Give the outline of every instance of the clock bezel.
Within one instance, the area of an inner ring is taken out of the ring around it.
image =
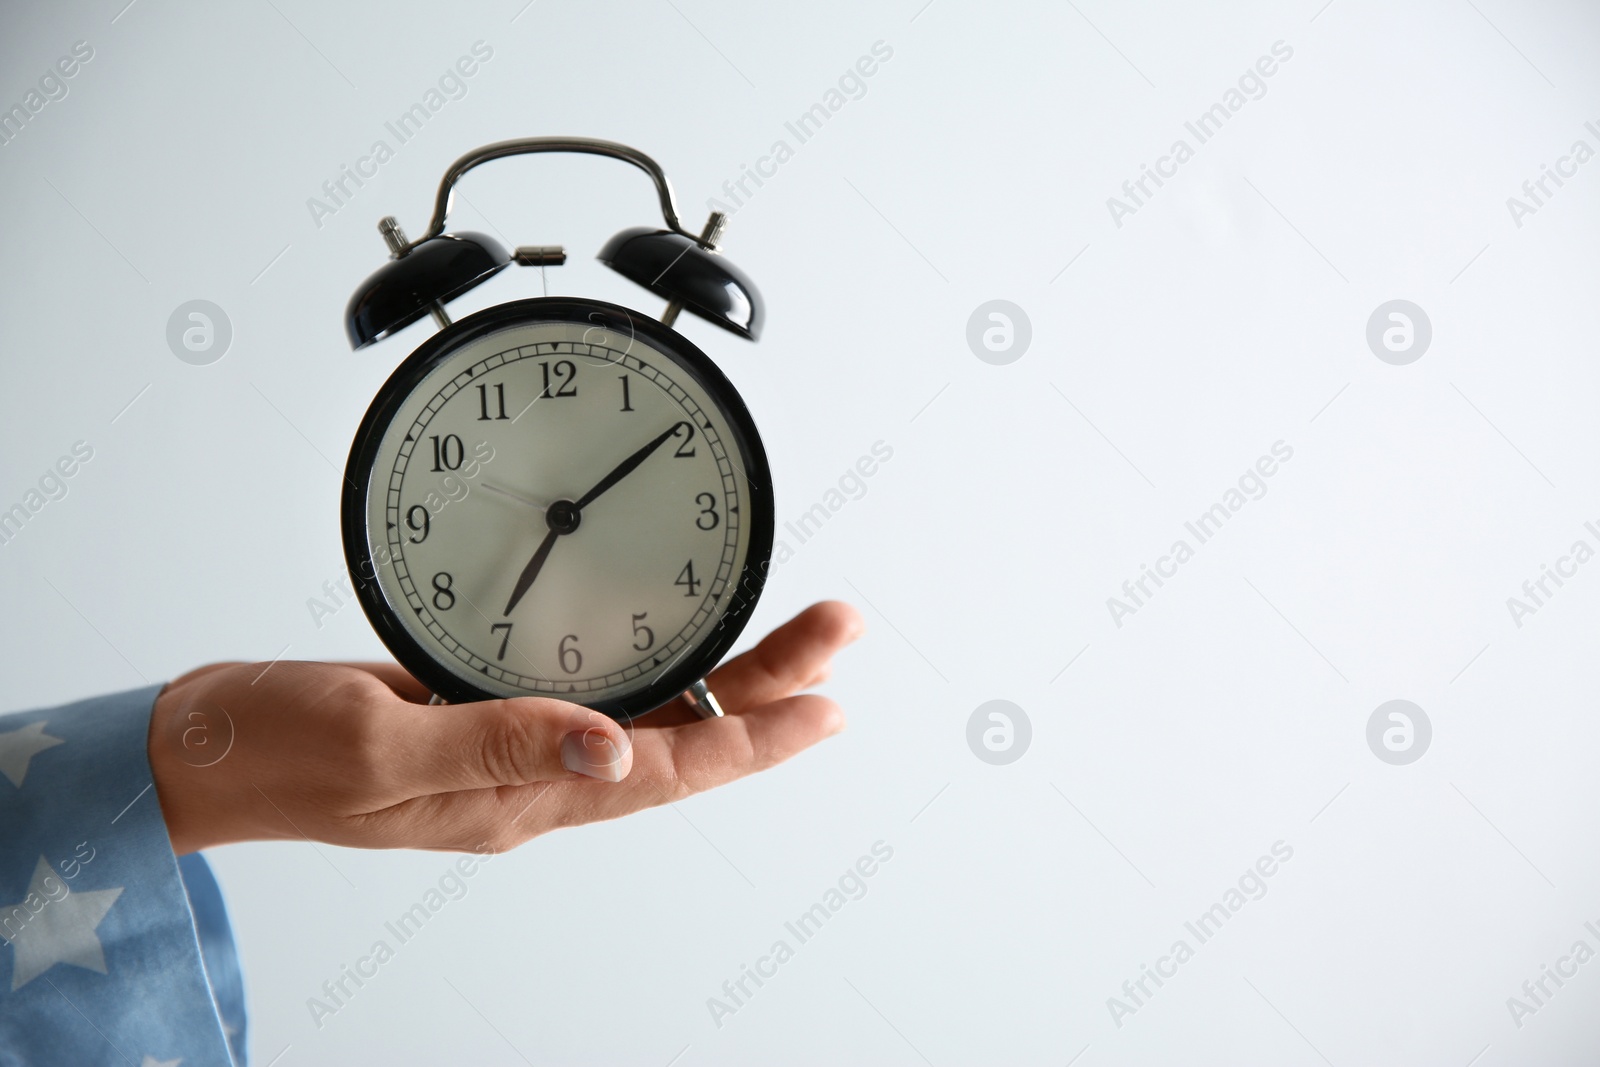
[[[490,307],[451,324],[428,338],[386,379],[360,423],[348,459],[342,491],[341,521],[343,548],[356,596],[373,628],[395,659],[438,696],[451,704],[502,698],[461,678],[406,628],[379,584],[369,545],[367,515],[372,471],[385,434],[407,398],[434,369],[472,341],[502,329],[547,321],[595,325],[594,314],[620,318],[627,328],[609,325],[605,328],[642,338],[664,353],[707,392],[734,438],[749,490],[744,519],[749,523],[748,550],[727,608],[694,648],[653,682],[633,693],[583,704],[625,722],[671,702],[715,667],[738,640],[760,597],[770,564],[775,528],[775,513],[768,463],[760,435],[739,393],[712,360],[683,335],[639,312],[607,302],[571,297],[544,297],[514,301]],[[559,699],[561,694],[526,694]]]

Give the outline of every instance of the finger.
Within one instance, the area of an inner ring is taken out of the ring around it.
[[[627,777],[632,764],[632,746],[624,729],[602,713],[562,701],[534,697],[444,706],[401,705],[383,719],[379,761],[387,795],[410,796],[585,778],[611,783]]]
[[[780,763],[843,729],[843,714],[834,702],[816,695],[802,695],[775,702],[742,715],[679,727],[637,730],[633,739],[633,769],[626,779],[616,785],[575,779],[510,788],[472,790],[418,797],[363,817],[365,834],[377,836],[391,847],[471,849],[485,845],[502,852],[550,829],[616,818],[702,792]]]
[[[712,675],[711,685],[733,717],[668,728],[632,727],[633,740],[610,718],[565,702],[542,699],[492,701],[441,708],[419,708],[386,727],[386,747],[392,751],[388,796],[410,798],[436,793],[571,780],[582,775],[613,783],[633,773],[640,736],[669,747],[652,749],[650,781],[663,784],[673,800],[772,765],[842,728],[842,713],[830,700],[783,706],[786,697],[824,677],[833,654],[863,632],[861,617],[851,606],[838,602],[825,602],[810,607]],[[755,707],[772,712],[751,725],[736,722]],[[662,801],[626,801],[617,814]],[[661,761],[676,753],[685,761],[681,766]]]
[[[864,633],[864,623],[854,607],[836,600],[814,604],[765,637],[756,647],[719,667],[708,679],[708,686],[726,711],[735,714],[779,700],[826,680],[833,655]],[[648,725],[694,722],[699,717],[680,700],[649,716]]]
[[[627,780],[611,790],[587,789],[582,781],[554,785],[529,813],[545,808],[542,818],[555,818],[558,826],[616,818],[646,808],[676,801],[769,768],[842,731],[845,716],[836,702],[816,694],[791,696],[741,714],[675,727],[634,732],[633,768]]]
[[[714,671],[708,683],[722,705],[735,713],[780,700],[824,679],[833,655],[864,633],[864,622],[852,606],[835,600],[814,604],[766,636],[757,646]]]

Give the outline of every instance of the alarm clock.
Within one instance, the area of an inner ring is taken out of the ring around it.
[[[455,160],[441,181],[430,226],[411,241],[391,216],[378,224],[391,258],[352,295],[345,318],[350,344],[358,351],[429,315],[439,328],[387,379],[360,423],[348,460],[342,498],[342,541],[357,599],[390,653],[444,703],[536,695],[572,701],[625,721],[682,696],[704,718],[723,714],[704,679],[737,640],[760,596],[773,544],[774,507],[764,446],[746,405],[718,366],[673,326],[683,310],[754,342],[761,331],[764,305],[752,282],[717,249],[726,218],[715,212],[699,235],[683,229],[665,173],[643,152],[611,141],[533,137],[486,145]],[[510,265],[548,267],[566,262],[561,246],[505,247],[482,232],[444,232],[455,185],[472,167],[507,156],[549,152],[586,153],[622,160],[643,170],[655,184],[666,228],[638,227],[619,232],[598,253],[601,262],[668,301],[660,319],[611,303],[567,296],[518,299],[453,321],[445,306]]]

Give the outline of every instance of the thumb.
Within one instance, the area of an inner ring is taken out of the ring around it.
[[[602,713],[563,701],[540,698],[519,698],[454,705],[412,705],[390,740],[397,749],[394,770],[403,780],[395,782],[411,796],[587,777],[609,782],[620,782],[631,770],[634,755],[626,730]]]

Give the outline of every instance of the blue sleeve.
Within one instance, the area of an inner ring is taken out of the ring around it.
[[[244,1008],[238,959],[217,884],[201,856],[174,857],[155,792],[147,747],[150,716],[160,686],[0,717],[0,942],[0,1064],[165,1067],[223,1067],[244,1063]]]

